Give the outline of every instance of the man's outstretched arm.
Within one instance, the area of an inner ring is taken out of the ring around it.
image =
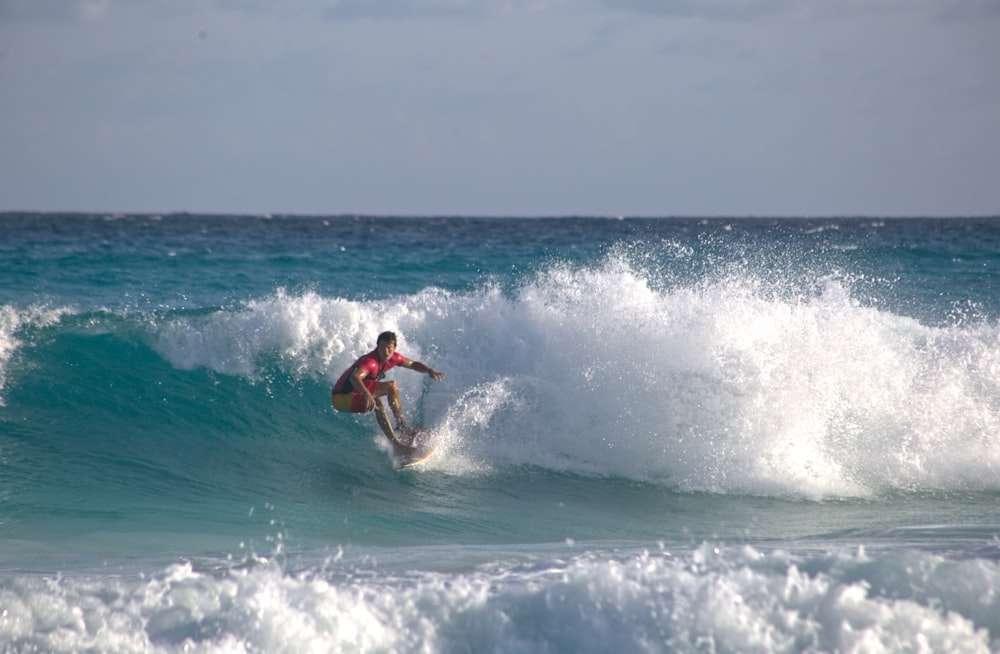
[[[402,366],[413,370],[420,373],[429,375],[433,380],[440,380],[446,377],[444,373],[436,370],[419,361],[412,361],[407,359],[406,361],[401,364]]]

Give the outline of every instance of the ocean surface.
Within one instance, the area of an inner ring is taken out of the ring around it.
[[[686,219],[0,214],[0,652],[1000,652],[1000,219]],[[420,468],[395,470],[374,418],[333,412],[330,385],[385,329],[398,332],[400,353],[447,373],[441,382],[399,367],[392,371],[411,421],[428,427],[438,449]]]

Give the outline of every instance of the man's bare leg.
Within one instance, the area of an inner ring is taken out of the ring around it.
[[[397,428],[404,433],[409,431],[409,427],[404,417],[399,390],[395,382],[391,382],[390,389],[388,394],[389,404],[395,419]]]
[[[396,428],[400,433],[400,435],[406,437],[412,442],[417,430],[409,426],[404,416],[401,402],[401,398],[397,384],[393,381],[379,383],[376,391],[377,397],[385,396],[388,398],[389,406],[395,419],[396,424]],[[385,432],[386,427],[382,426]],[[400,442],[397,438],[395,442]]]
[[[378,424],[397,450],[413,450],[412,446],[408,446],[401,442],[395,433],[391,425],[385,408],[381,400],[377,397],[375,411]]]

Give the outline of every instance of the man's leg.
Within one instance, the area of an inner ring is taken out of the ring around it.
[[[389,404],[396,421],[397,428],[404,430],[408,427],[404,417],[402,408],[400,395],[397,384],[394,381],[389,383],[389,391],[388,396]]]
[[[397,428],[402,434],[412,438],[415,432],[407,423],[403,414],[400,395],[397,384],[393,381],[387,382],[379,382],[377,386],[374,394],[376,398],[380,397],[384,395],[388,398],[389,406],[394,416]]]
[[[389,417],[381,398],[375,397],[375,418],[378,422],[378,426],[381,427],[386,436],[395,447],[406,450],[412,450],[413,446],[406,445],[398,438],[389,423]]]

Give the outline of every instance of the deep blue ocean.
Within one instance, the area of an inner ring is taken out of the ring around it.
[[[684,219],[0,214],[0,652],[1000,652],[1000,219]],[[336,413],[329,404],[332,382],[386,330],[398,332],[400,353],[447,373],[441,382],[399,367],[392,371],[411,422],[426,425],[438,449],[422,467],[396,471],[373,416]]]

